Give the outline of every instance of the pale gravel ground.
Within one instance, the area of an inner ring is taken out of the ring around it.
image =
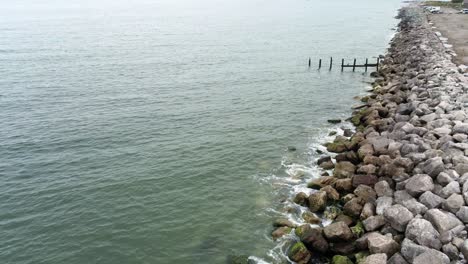
[[[461,64],[468,65],[468,14],[459,14],[457,10],[450,8],[442,8],[443,14],[432,14],[428,15],[429,20],[433,23],[436,28],[435,31],[438,31],[442,33],[442,36],[448,38],[448,43],[452,44],[455,51],[458,57],[454,57],[454,62],[457,64]]]

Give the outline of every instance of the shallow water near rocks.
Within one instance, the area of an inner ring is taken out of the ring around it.
[[[318,177],[318,171],[313,165],[315,150],[331,129],[342,126],[327,124],[326,119],[348,118],[355,95],[364,93],[369,77],[361,72],[316,70],[317,59],[323,58],[325,69],[330,55],[338,66],[341,58],[364,60],[383,54],[397,22],[394,17],[401,1],[391,0],[324,1],[246,0],[237,1],[195,0],[123,1],[86,1],[76,2],[19,0],[4,3],[0,11],[0,143],[0,231],[0,259],[5,263],[224,263],[229,255],[248,255],[272,264],[285,260],[270,237],[272,219],[281,215],[284,204],[292,192],[300,190],[305,178]],[[312,57],[312,69],[307,68],[308,57]],[[288,151],[288,146],[295,146],[297,151]]]

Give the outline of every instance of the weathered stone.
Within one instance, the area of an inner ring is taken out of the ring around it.
[[[291,227],[284,226],[276,229],[272,232],[272,237],[275,241],[276,240],[281,237],[290,233],[292,229]]]
[[[430,209],[437,208],[444,200],[444,199],[440,197],[429,191],[428,191],[424,193],[419,197],[419,201],[423,204]]]
[[[378,180],[377,176],[373,175],[354,175],[352,179],[352,184],[355,188],[356,187],[360,185],[374,186],[377,182]]]
[[[343,214],[342,214],[338,216],[337,217],[334,222],[341,222],[339,221],[343,222],[349,226],[353,224],[354,221],[353,220],[350,216]]]
[[[442,251],[448,256],[450,260],[458,260],[459,258],[459,250],[453,244],[449,243],[450,244],[447,244],[442,247]]]
[[[383,253],[387,254],[388,257],[390,257],[399,250],[399,246],[391,237],[382,235],[377,233],[378,234],[369,237],[368,240],[368,247],[371,254]]]
[[[371,174],[375,174],[377,170],[376,166],[372,164],[366,164],[368,165],[363,165],[358,168],[357,171],[358,174],[367,174],[367,175]]]
[[[394,202],[397,204],[402,204],[403,202],[413,198],[406,190],[401,190],[394,192]]]
[[[428,209],[426,206],[421,203],[420,203],[414,198],[412,198],[408,200],[402,202],[402,205],[412,212],[414,214],[412,215],[424,214]]]
[[[324,176],[315,179],[308,183],[308,188],[317,189],[317,190],[324,187],[329,185],[333,185],[337,180],[335,177],[329,176]]]
[[[458,123],[460,124],[456,124],[453,128],[453,133],[455,133],[468,134],[468,124],[464,123]]]
[[[456,214],[456,215],[463,223],[467,224],[468,222],[468,206],[462,206]]]
[[[393,198],[391,197],[387,197],[383,196],[385,197],[379,197],[376,202],[376,214],[379,215],[383,215],[384,211],[388,208],[392,206],[393,202]]]
[[[466,261],[467,259],[468,261],[468,240],[465,240],[459,247],[460,251],[463,255]]]
[[[372,202],[368,202],[365,204],[364,205],[360,215],[360,219],[363,220],[368,218],[369,217],[374,215],[375,213],[375,207]]]
[[[415,175],[409,179],[405,186],[406,191],[411,195],[416,197],[423,193],[427,191],[432,191],[434,187],[434,185],[431,177],[427,175],[423,174],[418,174],[416,175]]]
[[[322,234],[322,229],[318,228],[311,228],[310,225],[302,225],[296,229],[296,234],[299,238],[306,246],[306,247],[311,250],[316,251],[323,253],[327,252],[329,247],[328,243],[325,239]]]
[[[462,223],[456,216],[451,213],[443,211],[439,209],[431,209],[427,211],[425,215],[425,219],[432,223],[433,226],[437,229],[439,233],[442,233],[451,229],[459,225],[462,225]]]
[[[424,166],[423,171],[427,174],[432,177],[437,177],[441,171],[442,172],[444,169],[444,164],[441,157],[435,157],[427,160],[424,164]]]
[[[337,222],[329,225],[324,228],[324,234],[326,238],[330,241],[335,242],[346,241],[350,240],[353,236],[353,235],[349,227],[343,222]]]
[[[308,198],[307,194],[303,193],[305,192],[301,192],[297,194],[293,200],[293,202],[302,206],[308,206]]]
[[[273,223],[273,226],[276,227],[281,227],[285,226],[290,227],[296,227],[296,225],[287,219],[285,218],[278,218],[280,219],[276,219]]]
[[[408,264],[408,263],[403,257],[400,253],[396,253],[388,260],[387,264]]]
[[[424,219],[419,219],[415,218],[410,221],[406,229],[405,237],[419,244],[420,245],[432,248],[439,250],[442,245],[439,239],[439,232],[434,228],[430,222]]]
[[[383,226],[386,222],[383,216],[382,215],[378,215],[376,216],[372,216],[366,219],[362,222],[366,231],[374,231]]]
[[[351,216],[357,217],[360,215],[363,208],[362,202],[363,203],[362,199],[357,197],[352,199],[346,203],[345,204],[343,208],[344,213]]]
[[[319,224],[321,223],[321,219],[316,215],[313,213],[309,211],[307,211],[302,214],[302,217],[306,223],[315,224]]]
[[[334,186],[337,191],[343,192],[347,192],[351,191],[353,187],[352,184],[352,179],[348,179],[350,178],[346,179],[339,179],[335,182]]]
[[[442,189],[438,194],[443,198],[447,198],[451,195],[455,193],[459,193],[461,192],[459,184],[457,181],[452,181],[444,187]]]
[[[437,176],[437,181],[440,185],[445,186],[449,183],[453,181],[455,179],[452,179],[448,173],[442,172]]]
[[[438,251],[434,250],[430,250],[424,252],[420,254],[416,257],[414,259],[413,264],[448,264],[450,263],[450,259],[444,254]]]
[[[339,178],[350,178],[354,175],[356,168],[356,166],[350,162],[346,161],[342,161],[344,162],[339,162],[335,165],[334,174],[333,172],[334,177]]]
[[[327,193],[322,191],[317,191],[319,192],[312,193],[309,197],[309,207],[312,212],[322,211],[325,209],[327,201]]]
[[[448,211],[453,213],[457,213],[459,210],[464,204],[464,200],[462,195],[454,193],[442,203],[442,208]]]
[[[413,263],[414,259],[419,255],[429,249],[429,248],[422,246],[418,245],[410,240],[406,238],[402,241],[401,248],[401,254],[409,263]]]
[[[378,254],[374,254],[370,255],[364,259],[364,260],[363,264],[386,264],[387,262],[387,255],[385,254],[382,253]]]
[[[401,205],[397,204],[390,207],[385,210],[384,213],[385,220],[390,223],[391,226],[398,231],[403,232],[405,231],[406,226],[411,219],[413,218],[413,214],[406,208]]]
[[[367,156],[372,156],[374,153],[373,145],[368,143],[363,145],[358,149],[357,153],[359,158],[362,160]]]
[[[288,254],[288,256],[291,260],[300,264],[304,264],[308,263],[311,257],[311,253],[310,253],[302,242],[297,242],[289,249]]]
[[[327,199],[330,200],[335,201],[339,200],[340,196],[338,192],[331,186],[326,186],[322,188],[321,187],[320,191],[326,192],[327,196]]]
[[[387,181],[380,181],[375,184],[374,189],[377,195],[377,196],[381,197],[382,196],[387,196],[392,197],[393,195],[393,191]]]
[[[349,255],[353,253],[356,249],[355,243],[351,241],[346,241],[348,242],[342,242],[330,243],[329,248],[330,251],[336,254],[345,255]]]
[[[460,163],[455,166],[455,171],[460,175],[462,175],[468,172],[468,164],[466,164]]]
[[[374,202],[376,198],[376,194],[372,187],[370,187],[366,185],[360,185],[354,190],[354,194],[358,197],[360,197],[363,201],[368,202]]]

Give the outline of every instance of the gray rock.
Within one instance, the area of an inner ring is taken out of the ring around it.
[[[443,186],[447,186],[446,185],[454,180],[448,173],[442,172],[437,176],[437,182]]]
[[[424,164],[423,171],[427,174],[432,177],[435,177],[439,175],[439,173],[443,171],[444,169],[444,164],[441,157],[435,157],[427,160]]]
[[[459,175],[462,175],[468,172],[468,164],[459,164],[455,166],[455,172],[456,170]],[[466,151],[465,154],[466,156]]]
[[[401,248],[401,254],[409,263],[413,263],[414,259],[419,255],[428,250],[429,250],[429,248],[422,246],[418,245],[410,240],[406,238],[402,241]]]
[[[407,192],[411,195],[416,197],[423,193],[427,191],[432,191],[434,187],[433,181],[431,177],[427,175],[423,174],[417,174],[410,178],[406,183],[405,188]]]
[[[444,199],[438,196],[433,193],[428,191],[428,192],[423,193],[419,198],[419,201],[423,204],[428,208],[431,209],[439,207],[439,206],[444,200]]]
[[[442,245],[439,239],[439,232],[434,228],[430,222],[424,219],[412,219],[409,223],[406,229],[405,236],[409,239],[419,244],[420,245],[432,248],[439,250]]]
[[[388,255],[386,256],[391,256],[399,250],[399,246],[397,242],[394,241],[391,237],[392,236],[386,236],[376,233],[376,234],[368,237],[368,247],[371,254],[384,253]]]
[[[388,260],[387,264],[408,264],[408,263],[403,257],[400,253],[396,253]]]
[[[459,248],[465,259],[466,260],[468,260],[468,240],[465,240],[460,246]]]
[[[394,193],[394,202],[397,204],[401,204],[405,201],[410,199],[413,198],[406,190],[400,190],[395,192]]]
[[[372,216],[368,218],[363,221],[362,222],[366,231],[372,231],[376,230],[384,225],[385,225],[386,222],[383,216],[382,215],[378,215],[376,216]]]
[[[419,255],[414,259],[413,264],[448,264],[450,263],[450,259],[444,254],[438,251],[434,250],[428,250]]]
[[[467,224],[468,222],[468,206],[462,206],[456,214],[456,215],[463,223]]]
[[[376,202],[376,214],[379,215],[383,215],[384,211],[391,206],[392,206],[393,202],[393,198],[392,197],[388,197],[384,196],[385,197],[379,197]]]
[[[456,216],[451,213],[443,211],[439,209],[431,209],[427,211],[425,215],[425,219],[432,223],[433,226],[437,229],[439,233],[442,233],[451,229],[459,225],[462,225],[462,223]]]
[[[424,204],[418,202],[415,198],[412,198],[408,200],[402,202],[402,205],[412,212],[415,215],[421,214],[421,215],[425,213],[428,209]]]
[[[460,123],[461,124],[456,124],[453,128],[453,133],[455,134],[457,133],[468,134],[468,124]]]
[[[387,255],[382,253],[383,254],[373,254],[368,256],[364,259],[363,264],[386,264],[387,262]]]
[[[462,195],[454,193],[442,203],[442,208],[448,211],[453,213],[457,213],[459,210],[464,204],[464,200]]]
[[[439,194],[442,198],[446,199],[447,198],[451,195],[455,193],[459,193],[461,192],[459,183],[456,181],[452,181],[443,188],[442,189]]]
[[[382,196],[387,196],[392,197],[393,195],[393,191],[387,181],[380,181],[375,184],[374,189],[377,195],[377,196],[381,197]]]
[[[396,204],[388,208],[384,211],[384,217],[387,222],[395,229],[400,232],[404,232],[407,224],[413,218],[413,214],[406,208],[404,206]]]
[[[448,256],[450,260],[458,260],[459,258],[459,252],[457,248],[453,244],[449,243],[450,244],[447,244],[442,247],[442,251]]]
[[[454,140],[458,142],[463,142],[467,140],[468,138],[468,136],[465,134],[454,134],[453,137]]]

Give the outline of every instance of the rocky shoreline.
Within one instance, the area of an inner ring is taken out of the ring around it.
[[[357,128],[355,133],[336,137],[334,141],[325,145],[328,151],[335,154],[319,158],[317,163],[323,170],[323,176],[309,183],[308,187],[315,190],[310,194],[298,193],[293,202],[309,209],[301,216],[307,224],[298,226],[285,219],[280,219],[274,223],[273,239],[277,239],[290,233],[295,233],[294,241],[286,252],[290,260],[299,263],[328,263],[339,264],[362,263],[369,264],[392,263],[396,264],[413,263],[464,263],[468,256],[467,226],[468,216],[468,115],[464,105],[465,94],[468,90],[468,82],[451,60],[451,56],[429,25],[421,9],[415,6],[404,7],[400,12],[399,32],[394,37],[378,72],[373,74],[375,81],[369,95],[360,99],[364,104],[357,106],[350,120]],[[322,219],[328,219],[329,224],[325,225]]]

